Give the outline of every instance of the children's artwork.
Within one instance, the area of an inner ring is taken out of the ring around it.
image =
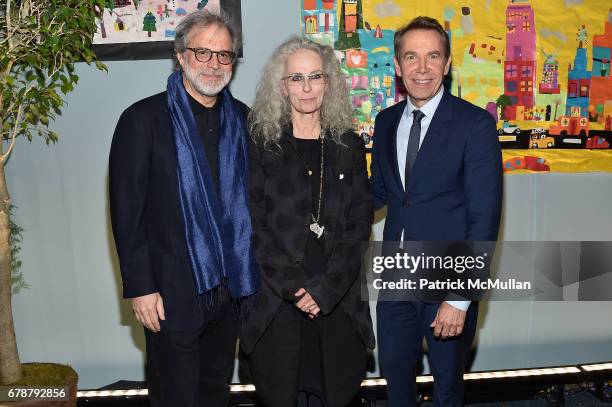
[[[99,58],[105,60],[138,59],[173,58],[173,42],[177,26],[185,16],[197,10],[204,9],[216,14],[224,11],[236,24],[241,25],[240,0],[103,0],[104,7],[95,6],[98,29],[94,37],[94,49]]]
[[[301,31],[315,41],[334,46],[340,58],[355,114],[355,128],[369,148],[374,137],[373,130],[376,113],[405,98],[401,81],[395,74],[393,59],[393,38],[395,30],[419,15],[427,15],[439,20],[450,37],[452,53],[452,70],[445,85],[453,94],[487,110],[498,123],[498,136],[503,149],[513,149],[517,153],[507,157],[522,157],[518,166],[511,159],[505,170],[554,171],[560,160],[571,166],[571,159],[590,150],[609,150],[612,143],[612,75],[610,63],[612,55],[612,9],[608,0],[444,0],[440,2],[422,2],[414,0],[302,0]],[[516,149],[546,150],[567,148],[569,155],[558,156],[542,161],[541,154],[519,154]],[[612,164],[592,169],[610,172]]]

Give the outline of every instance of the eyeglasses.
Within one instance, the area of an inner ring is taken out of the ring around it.
[[[217,60],[220,64],[225,65],[232,64],[235,58],[235,54],[233,52],[225,50],[219,51],[213,51],[209,49],[205,48],[191,48],[187,47],[186,49],[194,52],[195,57],[197,61],[204,63],[210,61],[213,55],[216,54]]]
[[[299,73],[295,73],[282,78],[282,80],[287,80],[288,86],[303,86],[306,80],[308,80],[308,83],[312,86],[322,85],[326,83],[328,75],[323,73],[313,73],[306,75]]]

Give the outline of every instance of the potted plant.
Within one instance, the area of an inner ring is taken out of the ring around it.
[[[58,141],[58,135],[49,128],[49,123],[59,114],[64,103],[63,97],[72,90],[79,79],[74,70],[74,63],[81,61],[95,63],[98,69],[107,69],[102,63],[96,61],[91,45],[96,28],[96,16],[94,5],[101,7],[97,0],[49,0],[45,1],[21,0],[7,0],[0,4],[0,90],[2,105],[0,112],[0,129],[2,141],[0,145],[0,385],[22,384],[22,368],[18,353],[13,323],[11,303],[11,281],[12,269],[11,244],[10,199],[5,177],[5,167],[18,137],[25,137],[29,140],[39,137],[48,144]]]

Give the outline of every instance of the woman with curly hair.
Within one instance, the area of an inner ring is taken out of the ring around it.
[[[249,119],[252,139],[251,155],[250,206],[253,228],[253,242],[263,281],[261,291],[253,298],[244,314],[241,338],[242,354],[247,356],[252,377],[260,400],[269,407],[295,407],[299,399],[307,399],[306,404],[332,407],[349,405],[355,398],[365,375],[367,348],[374,348],[374,338],[367,299],[361,298],[361,242],[368,241],[373,217],[363,143],[351,129],[353,124],[344,77],[333,49],[299,37],[293,37],[279,46],[265,66]]]

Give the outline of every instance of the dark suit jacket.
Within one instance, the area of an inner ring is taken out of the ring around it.
[[[371,170],[371,182],[375,209],[387,205],[388,210],[384,230],[383,241],[399,241],[405,229],[404,241],[493,241],[497,239],[500,220],[502,192],[502,168],[501,151],[493,118],[484,110],[445,92],[431,122],[410,175],[406,192],[403,188],[398,168],[396,148],[396,133],[406,102],[399,103],[380,112],[376,118]]]
[[[163,92],[137,102],[124,111],[119,120],[113,138],[109,162],[109,188],[111,217],[114,236],[121,269],[124,298],[132,298],[160,291],[164,304],[166,320],[161,322],[161,327],[176,330],[195,330],[204,322],[204,312],[199,301],[187,252],[183,219],[178,190],[176,154],[167,104],[167,93]],[[248,109],[243,103],[233,100],[245,119]]]
[[[324,182],[324,202],[323,223],[326,232],[325,239],[326,268],[324,273],[313,279],[305,279],[302,265],[311,219],[312,198],[311,185],[303,163],[296,151],[294,138],[286,134],[280,141],[281,152],[251,146],[251,177],[250,194],[255,250],[263,281],[261,292],[256,294],[243,314],[244,319],[241,337],[241,348],[249,354],[272,319],[283,300],[296,301],[294,293],[302,286],[313,296],[324,315],[337,306],[341,306],[367,347],[374,347],[374,338],[368,303],[361,300],[361,242],[368,241],[373,218],[371,197],[369,188],[363,143],[352,133],[347,133],[342,138],[346,146],[341,146],[328,139],[324,143],[326,168]]]

